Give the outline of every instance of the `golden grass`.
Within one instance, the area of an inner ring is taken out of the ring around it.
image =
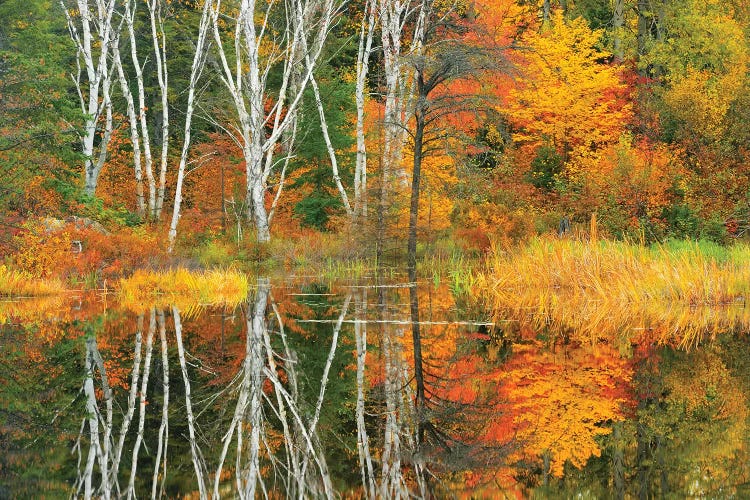
[[[4,265],[0,265],[0,296],[13,297],[47,296],[61,293],[65,290],[63,284],[59,280],[34,278],[31,274],[21,271],[8,268]]]
[[[186,309],[206,305],[232,307],[246,300],[249,287],[247,276],[243,273],[230,269],[222,269],[195,272],[180,268],[162,272],[143,270],[138,270],[131,277],[120,280],[118,296],[120,304],[128,308],[140,310],[144,308],[155,306],[163,307],[173,305]]]
[[[750,312],[744,307],[750,288],[750,247],[740,245],[724,249],[711,244],[681,243],[649,248],[625,243],[608,241],[586,242],[539,237],[514,253],[496,251],[489,265],[490,271],[479,276],[473,293],[488,302],[498,319],[512,319],[552,333],[561,332],[584,339],[612,338],[623,334],[632,341],[643,335],[655,341],[676,343],[687,346],[697,343],[706,336],[750,325]]]

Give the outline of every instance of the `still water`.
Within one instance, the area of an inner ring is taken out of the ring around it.
[[[257,280],[246,302],[228,310],[205,307],[120,307],[115,296],[96,295],[0,303],[0,498],[146,498],[150,497],[231,498],[408,498],[641,498],[668,497],[750,498],[748,399],[750,388],[750,344],[743,330],[722,333],[687,350],[639,337],[639,344],[619,339],[578,342],[570,332],[534,331],[511,319],[490,321],[498,316],[440,283],[425,282],[413,289],[398,276],[377,285],[374,280],[336,281],[300,276]]]

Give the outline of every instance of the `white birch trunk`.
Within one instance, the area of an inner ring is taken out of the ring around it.
[[[364,288],[355,305],[355,319],[354,330],[356,347],[357,367],[356,379],[357,383],[356,419],[357,423],[357,444],[362,481],[362,487],[366,498],[371,499],[376,497],[375,478],[371,455],[369,447],[369,439],[365,422],[365,377],[367,350],[367,322],[361,319],[365,313],[367,304],[367,292]]]
[[[222,69],[221,79],[229,92],[237,114],[237,120],[235,141],[242,146],[246,167],[246,193],[248,205],[248,218],[255,223],[257,242],[266,242],[270,240],[269,214],[265,205],[268,180],[276,164],[273,158],[276,146],[284,133],[296,121],[296,113],[304,91],[312,76],[312,71],[318,62],[330,25],[337,12],[333,0],[295,0],[284,5],[286,27],[283,38],[267,42],[272,50],[261,55],[260,47],[266,44],[266,37],[273,36],[274,28],[267,23],[277,13],[271,9],[279,4],[267,3],[265,12],[256,12],[256,0],[241,0],[239,10],[232,16],[235,23],[234,40],[235,65],[230,65],[223,41],[220,28],[228,14],[220,13],[221,1],[217,0],[213,13],[214,36]],[[267,85],[267,77],[272,67],[281,65],[281,85],[275,93]],[[290,83],[306,46],[311,50],[303,57],[309,57],[309,63],[299,82]],[[265,106],[269,100],[274,103],[267,114]]]
[[[168,237],[168,252],[172,253],[177,235],[177,228],[180,216],[183,185],[191,141],[191,133],[192,119],[195,107],[196,87],[205,65],[206,48],[211,10],[211,0],[204,0],[203,8],[198,30],[198,35],[195,52],[191,68],[187,107],[185,111],[185,122],[184,137],[178,170],[177,182],[175,188],[173,210]]]
[[[131,468],[127,491],[126,495],[128,499],[135,498],[135,481],[137,470],[139,450],[143,439],[146,411],[146,399],[153,347],[153,340],[156,328],[156,323],[155,312],[152,308],[150,322],[146,343],[146,350],[144,362],[143,375],[140,390],[139,419],[136,440],[132,451]]]
[[[135,338],[135,347],[133,367],[130,384],[126,413],[121,426],[119,438],[113,454],[113,464],[109,480],[112,485],[117,484],[118,480],[119,467],[126,437],[130,427],[133,418],[140,374],[142,343],[143,319],[143,315],[139,315],[137,319],[137,328]]]
[[[312,436],[316,436],[316,430],[324,400],[326,388],[328,381],[330,369],[335,355],[338,344],[338,338],[341,327],[345,318],[352,295],[350,291],[346,298],[338,319],[333,331],[331,345],[322,376],[320,389],[313,417],[308,427],[307,433]],[[333,490],[328,473],[322,474],[325,496],[330,499],[333,495]],[[302,467],[302,471],[299,477],[303,487],[306,480],[306,472],[309,461],[309,457],[305,457]],[[325,458],[320,453],[321,461]]]
[[[99,463],[102,479],[102,483],[100,495],[105,499],[111,498],[111,486],[108,480],[109,474],[111,447],[111,437],[113,425],[113,396],[111,388],[108,382],[108,378],[103,360],[97,346],[95,337],[89,337],[86,342],[87,348],[91,356],[99,371],[102,385],[102,391],[105,403],[106,414],[104,420],[104,430],[100,450]]]
[[[84,498],[88,500],[92,498],[94,493],[92,483],[94,466],[98,457],[102,456],[101,449],[99,426],[99,415],[94,386],[94,374],[95,364],[92,350],[89,344],[96,341],[92,338],[86,340],[86,358],[85,363],[86,369],[86,373],[84,381],[84,393],[86,397],[86,408],[89,431],[89,450],[86,465],[83,476],[84,492]]]
[[[153,215],[154,220],[160,220],[163,208],[166,189],[166,177],[168,164],[169,132],[168,74],[167,69],[166,38],[163,27],[163,22],[161,12],[161,0],[147,0],[155,62],[161,102],[161,152],[159,174],[158,192]],[[186,116],[186,124],[192,117],[192,103],[189,98],[188,109],[189,115]],[[202,51],[201,37],[199,29],[199,42],[196,49],[197,54]],[[190,91],[194,89],[193,73],[191,69]],[[186,142],[189,140],[186,135]]]
[[[623,37],[624,21],[624,0],[613,0],[613,49],[614,59],[616,63],[622,63],[624,59]]]
[[[260,453],[261,431],[263,421],[262,412],[262,400],[265,363],[263,357],[263,337],[266,331],[265,315],[270,289],[270,281],[266,278],[258,278],[255,300],[252,316],[248,318],[248,351],[247,356],[249,376],[248,413],[250,429],[250,437],[248,447],[248,456],[242,480],[243,487],[240,491],[240,495],[248,499],[254,499],[257,485],[260,481]],[[238,446],[238,452],[242,449]]]
[[[143,183],[143,174],[141,152],[139,125],[135,109],[135,103],[122,64],[119,48],[117,44],[113,44],[113,55],[122,93],[126,101],[127,113],[131,139],[133,150],[133,159],[134,175],[136,183],[136,207],[138,215],[145,216],[146,212]]]
[[[110,68],[109,54],[110,48],[117,38],[112,22],[116,0],[95,0],[92,7],[90,0],[76,0],[75,6],[68,5],[64,0],[59,0],[66,16],[70,37],[76,46],[78,73],[72,77],[79,97],[81,109],[85,116],[83,133],[79,135],[84,159],[84,188],[86,195],[95,195],[99,175],[106,159],[107,148],[111,135]],[[98,152],[95,143],[99,121],[104,113],[107,120],[104,133],[98,145]],[[86,82],[81,81],[81,64],[85,70]]]
[[[357,149],[354,179],[354,211],[355,217],[361,216],[366,217],[367,213],[367,152],[364,128],[364,113],[366,82],[369,69],[369,59],[371,55],[376,17],[376,0],[367,0],[361,28],[356,68],[355,100],[357,116],[356,125],[356,133]]]
[[[159,469],[163,459],[163,470],[161,480],[162,486],[166,481],[166,471],[167,473],[166,459],[168,444],[168,419],[169,397],[169,373],[168,346],[166,338],[166,333],[165,316],[163,311],[159,309],[157,318],[160,336],[162,360],[162,372],[163,376],[162,380],[163,388],[162,418],[159,429],[158,442],[152,484],[152,499],[157,499],[157,485],[159,484]],[[158,497],[162,497],[161,493]]]
[[[147,114],[147,107],[145,95],[145,86],[143,76],[143,69],[137,49],[137,42],[134,24],[137,7],[137,1],[133,0],[132,7],[130,0],[125,0],[125,20],[128,32],[128,36],[130,43],[130,52],[133,69],[135,73],[138,96],[138,121],[140,128],[140,135],[143,147],[143,170],[145,174],[148,187],[148,217],[153,218],[155,210],[156,191],[156,187],[153,170],[153,160],[151,150],[151,139],[149,133]],[[141,186],[141,194],[143,197],[143,189]]]
[[[404,117],[404,101],[401,65],[401,41],[403,34],[403,21],[409,4],[400,0],[380,0],[381,39],[383,51],[383,67],[386,84],[386,90],[384,111],[382,168],[381,203],[387,205],[392,183],[395,176],[402,185],[406,183],[407,175],[402,166],[402,153],[405,140]]]
[[[337,156],[331,141],[324,109],[318,85],[314,75],[310,80],[314,95],[316,105],[319,115],[321,129],[332,169],[332,176],[336,187],[338,191],[347,214],[350,218],[354,219],[354,211],[351,206],[347,193],[342,184],[339,173]],[[306,58],[309,65],[309,58]]]
[[[192,407],[191,390],[191,386],[187,370],[185,352],[182,337],[182,328],[179,309],[174,305],[172,308],[178,352],[179,361],[185,390],[185,394],[186,412],[192,461],[194,466],[199,493],[201,499],[207,498],[207,493],[203,471],[204,469],[201,453],[196,439],[195,422]]]

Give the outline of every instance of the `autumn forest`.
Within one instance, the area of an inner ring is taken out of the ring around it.
[[[0,498],[563,498],[744,497],[750,495],[750,267],[750,3],[734,0],[0,0],[0,450]]]

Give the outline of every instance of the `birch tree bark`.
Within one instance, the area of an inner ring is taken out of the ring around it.
[[[168,236],[168,252],[172,253],[177,235],[177,227],[179,222],[182,199],[182,190],[191,142],[191,134],[192,120],[195,109],[196,89],[204,68],[207,50],[209,29],[211,24],[212,0],[203,0],[202,14],[199,22],[197,38],[187,93],[188,93],[187,106],[185,110],[185,119],[184,136],[178,168],[177,179],[175,190],[173,209]]]
[[[148,6],[152,40],[154,51],[155,63],[161,103],[161,150],[159,174],[158,193],[153,210],[153,216],[154,220],[160,220],[162,212],[166,190],[166,181],[169,141],[169,115],[166,40],[161,12],[162,4],[160,0],[146,0]],[[196,54],[201,53],[203,46],[201,42],[201,28],[203,21],[203,17],[199,26],[198,40]],[[192,118],[192,103],[189,97],[186,115],[186,125]],[[192,92],[195,84],[193,80],[193,69],[191,69],[191,78],[188,93]],[[184,140],[189,143],[188,135]]]
[[[151,139],[148,124],[143,67],[137,48],[137,39],[135,33],[135,16],[137,8],[137,1],[125,0],[125,12],[124,19],[127,27],[132,67],[135,76],[138,96],[137,131],[143,146],[143,170],[146,177],[148,188],[148,216],[153,218],[156,202],[156,187],[153,170],[153,160],[151,150]],[[131,118],[131,130],[134,125]],[[143,188],[139,192],[143,197]],[[149,9],[150,14],[153,18],[153,12]],[[161,89],[163,93],[167,89]],[[154,43],[159,42],[154,39]]]
[[[407,139],[407,123],[413,101],[414,87],[413,72],[404,71],[403,67],[408,55],[413,54],[422,38],[421,33],[424,27],[423,16],[425,11],[420,8],[421,2],[413,2],[398,0],[379,0],[381,38],[383,54],[383,70],[385,78],[385,84],[380,196],[378,208],[378,219],[377,258],[380,263],[382,259],[387,214],[392,204],[392,193],[395,186],[408,187],[408,175],[402,164],[403,156],[403,149]],[[412,41],[405,54],[402,44],[408,22],[413,26]]]
[[[70,36],[76,47],[76,73],[71,75],[78,94],[81,110],[85,116],[83,132],[79,134],[84,160],[84,188],[86,195],[95,195],[98,179],[107,157],[107,150],[112,130],[111,85],[111,71],[110,50],[118,35],[113,22],[116,0],[76,0],[75,4],[59,0],[66,17]],[[99,121],[104,118],[104,129],[100,132]],[[100,140],[96,141],[98,135]]]
[[[143,185],[143,173],[141,153],[141,142],[135,108],[135,102],[126,76],[123,67],[118,44],[113,44],[113,56],[122,93],[126,101],[127,113],[128,118],[133,155],[134,174],[136,183],[136,208],[138,215],[142,216],[146,216],[146,210]]]
[[[355,298],[355,317],[354,330],[356,347],[357,369],[356,379],[357,385],[356,419],[357,423],[357,443],[363,490],[366,498],[376,498],[375,479],[374,471],[369,444],[369,438],[365,422],[365,375],[367,352],[367,322],[361,318],[366,315],[367,303],[367,289],[362,289],[359,296]]]
[[[376,20],[377,4],[376,0],[366,0],[365,11],[360,29],[360,35],[356,67],[355,101],[357,114],[356,127],[356,133],[357,149],[354,179],[354,214],[355,218],[359,216],[367,217],[367,151],[364,127],[365,95],[367,78],[369,71],[369,60],[371,56]]]
[[[133,418],[140,374],[141,364],[142,339],[143,323],[143,316],[141,313],[137,319],[137,328],[135,338],[135,347],[133,367],[130,384],[130,389],[128,397],[126,414],[121,425],[120,434],[118,441],[113,454],[113,464],[109,480],[112,485],[116,484],[118,480],[119,467],[126,438],[128,432]]]
[[[338,14],[339,0],[293,0],[283,4],[277,3],[259,4],[254,0],[241,0],[236,11],[222,10],[221,0],[217,0],[212,11],[214,37],[221,63],[221,79],[228,91],[236,113],[237,123],[233,125],[233,138],[242,148],[246,166],[246,193],[248,204],[248,218],[255,223],[257,242],[270,241],[269,217],[265,202],[269,176],[274,172],[276,147],[287,129],[292,126],[304,92],[312,77],[312,72],[317,64],[332,22]],[[234,23],[233,51],[226,48],[222,30],[228,17]],[[268,77],[272,71],[278,71],[280,83],[277,89],[270,88]],[[299,61],[309,61],[298,82],[292,77],[299,68]],[[271,25],[271,19],[282,19],[281,25]],[[230,53],[235,59],[234,66],[230,62]]]
[[[162,497],[164,483],[166,482],[167,462],[166,457],[168,445],[169,385],[169,373],[168,346],[166,338],[166,332],[165,315],[163,310],[159,310],[157,314],[157,320],[159,331],[161,344],[162,364],[162,389],[163,393],[162,410],[162,416],[158,434],[158,442],[152,482],[152,499],[157,498],[157,487],[159,483],[159,470],[163,462],[162,477],[162,489],[158,497]]]
[[[622,63],[624,59],[623,39],[624,19],[624,0],[613,0],[613,34],[614,38],[613,43],[613,51],[615,63]]]
[[[182,337],[182,328],[179,308],[173,305],[172,309],[179,360],[185,391],[185,396],[186,412],[192,461],[198,485],[199,494],[201,499],[207,498],[207,492],[205,483],[204,468],[204,463],[202,459],[202,455],[196,437],[195,420],[192,408],[191,389]]]
[[[137,470],[139,452],[143,439],[146,414],[146,398],[151,364],[151,360],[153,348],[153,340],[156,328],[156,320],[155,309],[151,310],[150,322],[146,342],[146,351],[144,360],[142,382],[141,380],[139,403],[139,418],[136,439],[132,452],[131,467],[126,496],[128,499],[135,498],[135,482]]]

